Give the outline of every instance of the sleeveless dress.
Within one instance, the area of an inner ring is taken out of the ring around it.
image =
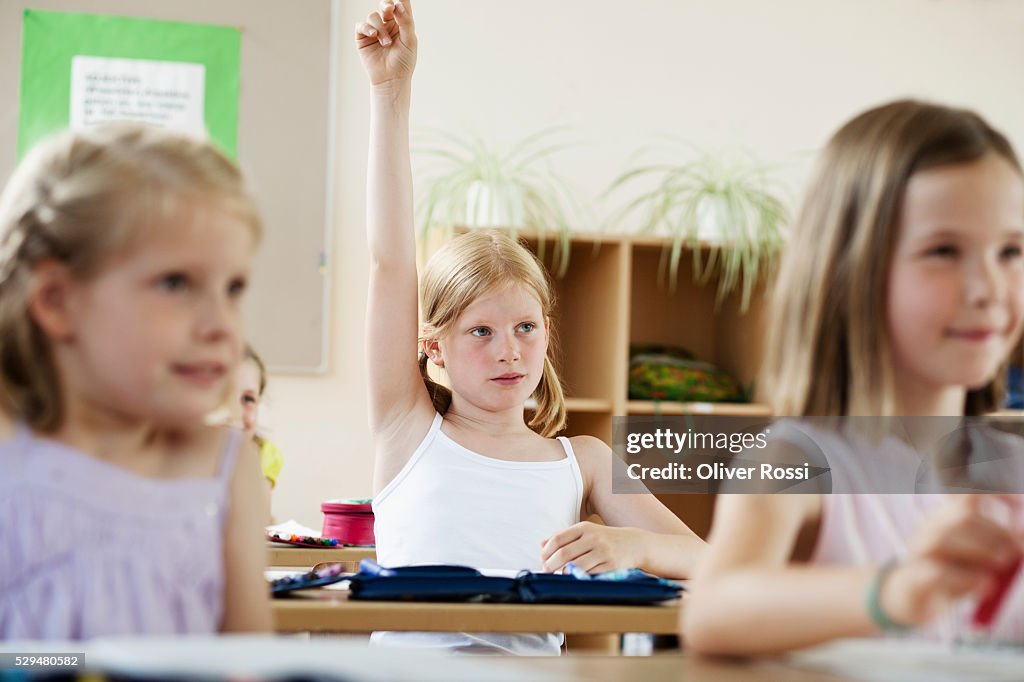
[[[583,481],[573,449],[567,438],[558,438],[567,456],[561,460],[529,462],[500,460],[477,453],[456,443],[441,431],[443,417],[437,413],[430,428],[406,465],[373,501],[378,562],[384,566],[452,564],[514,572],[524,570],[543,571],[540,555],[541,542],[552,534],[578,522],[583,493]],[[562,635],[550,633],[417,633],[377,632],[372,636],[373,643],[442,648],[460,651],[489,651],[531,655],[560,653]]]
[[[56,442],[35,437],[24,424],[15,436],[0,446],[0,639],[49,639],[76,640],[112,635],[167,635],[217,632],[223,612],[223,532],[228,500],[228,488],[242,436],[238,430],[228,432],[217,476],[211,478],[157,479],[143,477]]]

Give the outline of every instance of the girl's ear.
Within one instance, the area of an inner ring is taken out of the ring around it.
[[[551,321],[550,317],[545,317],[544,327],[545,337],[545,343],[548,343],[550,340],[550,331]]]
[[[55,341],[67,341],[73,339],[73,329],[70,300],[75,281],[67,266],[55,260],[44,260],[36,265],[33,269],[29,286],[27,306],[30,315],[49,338]]]
[[[439,343],[436,339],[427,339],[422,342],[424,352],[431,361],[438,367],[443,368],[444,366],[444,362],[440,348]]]

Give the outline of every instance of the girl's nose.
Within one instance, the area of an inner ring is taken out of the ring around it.
[[[520,357],[519,345],[514,336],[509,336],[503,344],[500,358],[499,359],[504,362],[515,362],[519,361]]]
[[[198,334],[204,341],[217,341],[230,337],[234,329],[233,322],[234,316],[229,308],[229,302],[222,297],[210,295],[200,305],[197,327]]]
[[[978,260],[969,270],[966,283],[965,292],[969,305],[982,308],[986,307],[997,301],[1005,288],[999,263],[987,258]]]

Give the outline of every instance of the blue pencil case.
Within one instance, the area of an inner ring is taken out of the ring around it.
[[[402,601],[449,601],[470,602],[477,601],[498,602],[517,601],[516,579],[484,575],[475,569],[463,566],[447,565],[435,565],[383,568],[371,560],[364,559],[360,563],[360,571],[351,577],[350,588],[350,599]]]
[[[653,576],[637,569],[614,571],[591,576],[576,569],[569,575],[523,571],[515,578],[486,576],[471,567],[446,565],[385,568],[370,560],[360,562],[360,572],[353,576],[350,583],[351,599],[403,601],[465,601],[592,604],[650,604],[677,598],[683,588],[678,583]]]
[[[656,577],[638,569],[625,569],[591,575],[574,568],[570,563],[570,574],[523,572],[516,580],[521,602],[530,603],[620,604],[651,604],[678,598],[683,588],[676,582]]]
[[[270,582],[270,588],[273,596],[283,595],[296,590],[327,586],[350,578],[351,574],[344,572],[342,563],[334,563],[325,565],[301,574],[279,578]]]

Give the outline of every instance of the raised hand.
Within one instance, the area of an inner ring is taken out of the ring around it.
[[[417,39],[410,0],[383,0],[376,11],[370,13],[365,21],[357,24],[355,28],[355,41],[361,60],[373,86],[392,85],[409,81],[415,68],[417,52]]]

